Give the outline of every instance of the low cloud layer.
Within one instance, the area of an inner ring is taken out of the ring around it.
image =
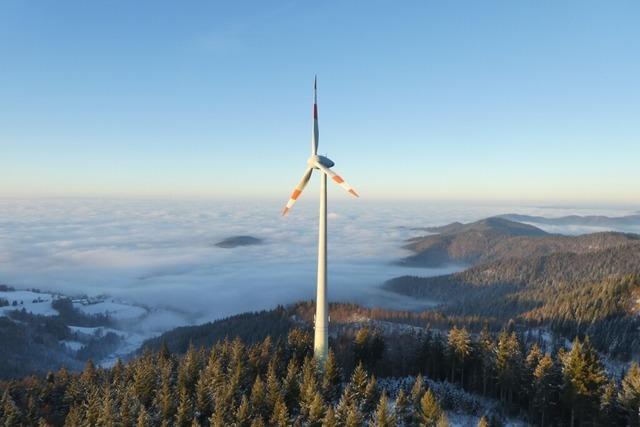
[[[315,200],[303,198],[287,218],[281,218],[279,203],[248,203],[200,201],[63,200],[0,200],[0,281],[21,288],[33,287],[73,294],[104,294],[153,306],[166,307],[183,314],[189,322],[201,322],[249,310],[261,309],[315,297],[315,280],[317,241],[317,208]],[[630,212],[619,210],[546,209],[526,207],[375,203],[355,200],[332,203],[329,210],[329,285],[330,299],[410,309],[420,308],[410,299],[389,295],[378,288],[387,279],[404,274],[428,275],[449,273],[457,268],[430,270],[395,266],[390,263],[408,254],[401,247],[405,239],[419,234],[411,228],[444,224],[453,221],[466,222],[501,213],[512,212],[549,216],[572,214],[598,214],[623,215]],[[264,239],[263,245],[227,249],[214,246],[216,242],[235,235],[249,235]]]

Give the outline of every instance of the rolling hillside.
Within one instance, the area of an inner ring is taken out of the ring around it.
[[[440,227],[422,229],[436,234],[412,238],[405,247],[415,253],[399,262],[405,265],[427,267],[436,267],[452,263],[460,263],[470,265],[495,261],[500,259],[542,256],[560,252],[585,253],[638,241],[640,236],[633,234],[610,232],[595,233],[578,236],[567,236],[547,233],[539,228],[497,217],[493,217],[469,224],[455,223]]]

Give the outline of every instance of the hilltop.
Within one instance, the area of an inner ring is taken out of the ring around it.
[[[252,236],[246,235],[239,235],[226,238],[216,243],[215,246],[221,248],[233,248],[243,246],[249,246],[262,244],[263,240]]]
[[[499,217],[492,217],[468,224],[454,223],[445,226],[420,229],[434,234],[412,238],[404,247],[415,253],[399,262],[404,265],[427,267],[436,267],[453,263],[472,265],[508,258],[519,258],[531,256],[542,256],[560,252],[583,253],[621,245],[640,240],[640,235],[614,232],[605,232],[576,236],[567,236],[548,233],[534,226]]]

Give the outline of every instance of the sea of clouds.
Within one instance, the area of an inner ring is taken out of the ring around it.
[[[317,243],[317,200],[302,198],[287,218],[280,216],[281,202],[265,202],[66,199],[26,200],[0,199],[0,282],[19,288],[36,288],[69,294],[108,295],[124,300],[167,309],[180,314],[171,318],[165,328],[188,323],[198,323],[246,311],[264,309],[315,297],[315,282]],[[379,286],[386,280],[404,274],[427,276],[457,271],[462,265],[438,269],[421,269],[398,266],[393,263],[409,253],[401,247],[406,239],[421,234],[415,227],[440,225],[454,221],[467,222],[498,214],[515,213],[549,216],[572,214],[626,215],[635,211],[622,209],[547,208],[517,206],[398,202],[373,202],[361,200],[341,200],[329,205],[329,300],[354,302],[400,309],[420,309],[426,304],[385,292]],[[215,242],[236,235],[250,235],[265,240],[263,245],[230,248],[216,248]],[[572,234],[598,230],[573,228],[564,230]]]

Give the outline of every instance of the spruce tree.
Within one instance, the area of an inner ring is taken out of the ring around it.
[[[121,397],[119,405],[120,411],[120,423],[125,426],[133,426],[135,423],[135,416],[133,402],[128,387],[122,392],[120,393]]]
[[[102,403],[97,423],[101,426],[106,427],[114,427],[116,424],[115,410],[112,398],[111,390],[108,387],[104,392],[102,399]]]
[[[321,388],[324,397],[327,402],[335,402],[339,396],[341,379],[340,370],[334,354],[332,350],[330,350],[325,361],[323,371]]]
[[[213,413],[209,419],[210,427],[226,427],[228,424],[226,418],[225,420],[225,415],[227,408],[226,409],[216,405]]]
[[[81,406],[77,405],[71,406],[67,415],[64,421],[64,427],[84,427],[85,424],[84,419],[84,411]]]
[[[351,383],[348,383],[345,387],[336,408],[335,412],[337,420],[339,425],[345,425],[349,411],[352,406],[357,406],[356,398]]]
[[[628,425],[636,427],[640,426],[640,420],[639,416],[640,412],[640,368],[637,362],[633,362],[622,380],[622,385],[620,395],[620,402],[625,411]]]
[[[307,420],[309,426],[314,427],[320,427],[324,416],[325,409],[324,402],[322,396],[319,391],[316,391],[313,399],[308,409]]]
[[[282,398],[283,398],[283,395],[281,387],[276,371],[275,365],[275,361],[271,362],[273,363],[269,363],[267,374],[266,385],[266,404],[268,413],[273,413],[275,406],[276,402]]]
[[[365,400],[366,389],[369,382],[368,374],[361,363],[359,363],[354,370],[351,377],[350,383],[352,391],[356,400],[359,405]]]
[[[429,388],[424,394],[420,401],[420,407],[417,416],[418,425],[426,427],[436,427],[443,416],[443,412],[434,395]]]
[[[479,343],[481,363],[482,391],[483,396],[487,396],[488,386],[495,372],[495,351],[496,353],[495,343],[489,332],[488,326],[485,324],[479,336]]]
[[[249,427],[251,423],[251,419],[250,406],[247,397],[243,393],[240,403],[234,414],[235,420],[234,426],[238,427]]]
[[[533,391],[532,402],[534,413],[538,414],[535,420],[539,420],[540,426],[544,427],[551,419],[551,415],[554,411],[558,403],[559,393],[561,385],[561,375],[557,365],[549,354],[545,354],[539,361],[533,373]]]
[[[118,357],[115,363],[111,369],[110,375],[112,379],[111,385],[116,389],[118,389],[124,386],[126,381],[125,374],[125,368],[122,360]]]
[[[571,410],[570,426],[573,427],[576,423],[578,417],[582,420],[594,417],[599,405],[602,389],[606,381],[602,365],[588,338],[581,342],[577,337],[573,343],[572,349],[563,358],[563,398],[567,406]]]
[[[537,343],[534,343],[531,347],[525,359],[523,378],[523,385],[522,394],[524,394],[528,397],[529,405],[528,409],[530,414],[533,412],[533,398],[535,385],[534,384],[534,372],[538,365],[543,355]]]
[[[186,353],[180,361],[178,373],[178,389],[185,389],[190,396],[195,392],[196,383],[199,372],[199,355],[192,343],[191,342]]]
[[[176,408],[176,402],[178,398],[175,394],[173,371],[171,364],[164,364],[160,369],[160,387],[154,398],[156,408],[161,420],[172,421],[174,417]],[[140,373],[140,383],[146,385],[137,385],[139,382],[134,380],[134,388],[139,399],[144,405],[144,401],[140,399],[140,393],[145,396],[149,396],[152,392],[148,391],[146,387],[152,383],[146,378],[146,373]]]
[[[267,411],[266,402],[266,392],[264,383],[258,374],[255,380],[251,390],[250,402],[252,410],[254,417],[258,417],[263,418],[267,416],[266,409]]]
[[[299,387],[300,389],[300,395],[299,402],[301,419],[306,422],[310,422],[310,411],[319,392],[317,378],[316,364],[314,359],[307,357],[304,362],[302,372],[302,380]]]
[[[347,411],[346,419],[344,423],[344,427],[361,427],[363,424],[363,416],[358,407],[355,403],[350,405]]]
[[[424,394],[425,390],[424,381],[422,375],[419,374],[416,378],[410,394],[410,399],[411,403],[415,410],[419,409],[420,404],[420,400],[421,400]]]
[[[38,406],[33,395],[29,395],[27,399],[27,404],[26,411],[24,411],[24,423],[34,425],[38,423],[40,418]],[[0,409],[0,420],[2,416],[2,411]]]
[[[388,399],[386,393],[387,392],[383,392],[377,405],[375,413],[370,423],[371,427],[396,427],[396,419],[391,412],[388,403]]]
[[[296,360],[293,357],[288,363],[286,375],[283,381],[282,387],[284,394],[286,404],[290,411],[298,406],[300,392],[299,388],[298,377],[298,373],[299,367]]]
[[[200,424],[204,424],[204,421],[208,419],[212,412],[212,405],[211,392],[208,384],[207,383],[207,378],[203,370],[196,383],[195,402],[195,410],[197,414],[197,418]]]
[[[180,392],[179,402],[174,419],[175,419],[175,426],[180,427],[189,427],[193,420],[193,404],[191,399],[187,388],[183,387]]]
[[[464,327],[460,329],[454,326],[449,333],[448,340],[449,350],[451,354],[452,363],[451,380],[453,383],[456,364],[460,366],[461,376],[461,384],[464,388],[464,381],[465,361],[470,356],[472,348],[471,345],[471,338],[469,333]]]
[[[285,427],[289,426],[289,415],[288,410],[283,398],[281,397],[276,400],[273,408],[273,412],[270,419],[270,425],[276,427]],[[313,423],[309,425],[314,425]]]
[[[18,407],[9,392],[9,388],[6,388],[2,398],[1,407],[1,421],[5,424],[2,424],[6,427],[20,427],[22,424],[22,415]]]
[[[154,367],[152,356],[147,354],[140,359],[139,359],[135,365],[134,372],[134,390],[138,399],[145,407],[149,407],[153,401],[155,388],[156,388],[156,373]]]
[[[379,400],[379,393],[375,376],[372,375],[369,380],[366,387],[364,397],[361,406],[363,414],[367,416],[372,413],[376,406]]]
[[[512,403],[514,399],[514,394],[519,391],[522,378],[523,364],[521,348],[515,332],[509,334],[503,330],[498,339],[496,362],[496,372],[498,383],[500,390],[500,399]]]
[[[161,345],[157,355],[158,359],[163,360],[168,360],[171,356],[171,354],[169,350],[165,340],[163,339],[161,343]]]
[[[336,417],[335,411],[331,405],[329,405],[325,413],[325,415],[322,421],[322,423],[321,427],[337,427],[338,425],[338,421]]]
[[[141,406],[138,415],[136,423],[136,427],[151,427],[152,423],[151,424],[151,419],[149,415],[144,406]]]
[[[101,398],[96,390],[91,390],[87,399],[85,414],[85,418],[88,425],[97,425],[101,410]]]
[[[533,372],[542,358],[543,355],[537,343],[534,343],[531,347],[527,356],[525,360],[525,364],[528,369]]]
[[[604,427],[613,427],[625,424],[621,405],[618,396],[618,389],[614,380],[610,380],[603,388],[597,418],[599,426]]]
[[[86,389],[87,388],[96,381],[97,377],[97,371],[94,364],[92,359],[89,359],[86,363],[83,371],[80,377],[80,381],[82,382]]]
[[[412,419],[413,412],[408,398],[403,388],[400,388],[395,401],[395,416],[398,424],[403,425],[409,425]]]

